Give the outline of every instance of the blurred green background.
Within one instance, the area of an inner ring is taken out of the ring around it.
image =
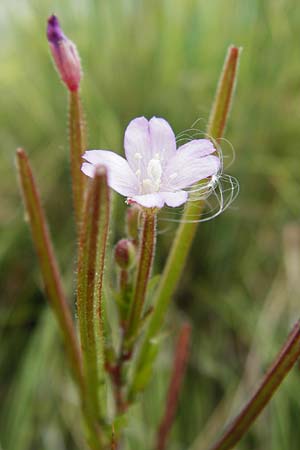
[[[2,0],[0,8],[1,43],[0,76],[0,182],[1,186],[0,217],[0,331],[1,335],[0,450],[68,450],[83,449],[75,391],[68,376],[59,333],[44,298],[39,272],[18,190],[14,161],[15,148],[22,145],[28,151],[40,186],[65,282],[72,298],[75,269],[73,253],[76,247],[72,218],[66,126],[67,122],[66,94],[53,68],[45,37],[46,17],[55,12],[60,18],[66,34],[78,45],[85,71],[82,92],[89,129],[89,148],[104,148],[122,151],[122,135],[129,120],[140,115],[166,117],[177,133],[189,128],[199,118],[198,127],[204,132],[224,56],[229,43],[243,47],[236,95],[226,137],[234,147],[235,161],[226,171],[240,179],[240,194],[230,209],[215,220],[201,224],[183,279],[169,315],[169,324],[154,379],[144,395],[141,406],[133,408],[127,429],[125,449],[152,450],[157,425],[163,409],[172,351],[177,331],[175,324],[184,316],[193,324],[193,339],[188,369],[169,448],[173,450],[204,450],[212,443],[225,424],[239,409],[276,353],[299,314],[300,294],[300,237],[299,214],[300,182],[299,160],[300,116],[300,5],[298,0],[108,0]],[[241,450],[298,450],[300,443],[300,371],[295,368],[251,431],[237,447]],[[173,237],[173,227],[160,224],[159,250],[155,272],[160,270]],[[122,234],[122,217],[120,213],[115,239]],[[230,156],[230,146],[224,142],[224,152]]]

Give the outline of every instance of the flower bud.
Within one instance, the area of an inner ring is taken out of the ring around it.
[[[121,239],[116,245],[115,247],[114,254],[116,264],[122,269],[130,269],[134,264],[136,260],[136,251],[135,247],[131,241],[127,239]]]
[[[48,19],[47,36],[56,67],[62,80],[70,91],[78,91],[81,77],[81,68],[80,59],[76,47],[73,42],[66,37],[62,31],[58,19],[54,14]]]
[[[126,212],[127,216],[126,218],[127,230],[128,236],[136,242],[138,241],[139,233],[139,224],[140,208],[137,204],[133,204],[133,205],[127,208]]]

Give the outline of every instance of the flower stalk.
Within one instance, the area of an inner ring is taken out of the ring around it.
[[[71,40],[66,37],[61,28],[58,18],[54,15],[48,18],[47,31],[47,36],[54,63],[60,77],[67,89],[69,94],[69,132],[70,150],[71,172],[73,199],[76,222],[78,226],[78,233],[80,228],[80,224],[83,205],[83,199],[85,179],[81,171],[82,155],[85,150],[85,125],[80,96],[80,83],[82,76],[82,72],[80,58],[76,46]]]
[[[230,450],[236,445],[245,434],[258,416],[271,399],[282,382],[297,361],[300,356],[300,321],[298,321],[289,336],[286,342],[283,346],[274,362],[265,375],[259,387],[249,401],[227,429],[222,437],[212,446],[210,450]]]
[[[79,230],[82,217],[85,185],[86,179],[81,171],[82,160],[82,156],[85,150],[86,142],[86,138],[85,121],[83,116],[83,112],[79,90],[69,92],[69,135],[70,155],[71,171],[72,185],[73,199],[76,222]]]
[[[80,350],[73,321],[72,314],[65,295],[57,262],[54,252],[44,212],[42,206],[40,197],[32,171],[27,155],[23,149],[17,149],[17,165],[21,188],[25,207],[29,220],[32,237],[38,258],[45,288],[46,293],[57,319],[61,329],[70,364],[73,374],[81,393],[84,393],[84,383]]]
[[[91,182],[87,193],[84,211],[84,219],[81,230],[79,243],[78,266],[78,281],[77,302],[79,327],[84,369],[84,375],[87,382],[87,402],[90,413],[100,425],[101,419],[101,413],[100,409],[101,399],[100,386],[104,375],[103,360],[103,321],[102,317],[103,299],[103,277],[110,211],[109,194],[105,167],[97,167],[95,178]]]
[[[121,309],[121,325],[123,332],[119,353],[114,364],[108,364],[107,369],[110,374],[113,383],[116,409],[118,414],[124,413],[128,406],[127,396],[124,395],[124,387],[126,375],[124,369],[124,364],[130,360],[138,334],[144,323],[145,317],[142,316],[143,307],[146,295],[148,284],[150,278],[155,249],[156,239],[156,213],[155,209],[144,209],[142,212],[142,223],[139,240],[139,252],[136,272],[136,276],[130,301],[128,311],[127,310],[127,304],[125,310]],[[125,278],[125,280],[120,280],[126,283],[120,286],[123,296],[127,294],[128,272]],[[123,313],[127,316],[123,320]],[[123,301],[128,299],[123,297]]]
[[[155,210],[151,209],[144,209],[142,216],[142,223],[139,243],[140,241],[138,263],[135,282],[133,292],[133,296],[129,312],[128,322],[126,327],[125,336],[125,347],[129,354],[133,346],[133,341],[139,331],[139,327],[149,279],[150,278],[155,249],[156,239],[156,220],[157,218]]]
[[[132,386],[130,390],[130,397],[134,396],[135,391],[144,388],[148,381],[152,370],[148,370],[148,376],[144,378],[142,383],[139,382],[139,374],[144,371],[145,364],[151,367],[158,351],[158,347],[153,348],[150,343],[160,330],[164,320],[168,306],[175,291],[184,268],[193,241],[197,230],[197,222],[189,223],[189,217],[200,217],[203,207],[203,200],[195,200],[187,203],[183,215],[182,220],[178,229],[165,266],[161,278],[154,300],[154,309],[138,358],[133,379]],[[233,46],[229,48],[221,75],[211,113],[207,133],[211,139],[219,140],[222,136],[229,116],[231,101],[234,93],[234,89],[236,82],[238,62],[241,50]]]

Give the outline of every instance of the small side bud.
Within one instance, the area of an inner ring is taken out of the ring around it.
[[[136,250],[134,245],[130,240],[126,239],[121,239],[116,245],[115,247],[114,254],[116,264],[122,269],[128,270],[129,269],[133,266],[136,260]]]
[[[47,36],[50,48],[54,61],[55,65],[62,80],[70,91],[77,91],[79,88],[81,76],[81,65],[79,56],[75,44],[65,36],[60,26],[58,18],[53,14],[48,20],[47,32]]]
[[[139,235],[139,223],[140,211],[141,211],[139,206],[135,204],[134,204],[128,208],[127,209],[126,213],[127,213],[126,221],[127,229],[128,236],[137,243]]]

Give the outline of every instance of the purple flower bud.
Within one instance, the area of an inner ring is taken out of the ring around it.
[[[136,260],[136,251],[135,247],[131,241],[127,239],[121,239],[116,245],[115,247],[114,254],[116,264],[122,269],[129,269],[132,267]]]
[[[81,68],[80,59],[76,47],[73,42],[68,39],[64,34],[60,26],[58,19],[54,14],[48,19],[47,36],[55,64],[62,80],[70,91],[77,91],[79,87],[81,76]]]

